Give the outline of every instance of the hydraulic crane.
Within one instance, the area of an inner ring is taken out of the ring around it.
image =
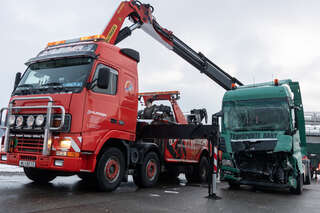
[[[169,49],[173,51],[211,79],[227,90],[231,90],[236,84],[240,86],[243,85],[239,80],[231,76],[211,61],[203,54],[195,51],[177,37],[170,31],[160,26],[153,15],[154,9],[150,4],[144,4],[136,0],[122,1],[108,24],[102,34],[110,44],[117,44],[132,34],[133,30],[141,28],[145,32]],[[121,29],[124,22],[127,18],[134,23],[131,26],[127,26]]]

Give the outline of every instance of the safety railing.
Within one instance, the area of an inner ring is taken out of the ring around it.
[[[3,108],[1,109],[0,114],[0,120],[1,124],[0,129],[1,128],[5,129],[4,149],[4,153],[9,151],[9,146],[10,130],[11,128],[8,119],[12,114],[13,110],[34,109],[47,109],[46,114],[46,122],[44,128],[44,138],[42,152],[43,155],[49,155],[49,151],[48,142],[51,137],[51,135],[52,131],[56,131],[61,129],[64,125],[65,119],[65,108],[62,106],[57,105],[53,105],[53,101],[52,97],[48,96],[45,96],[41,97],[20,97],[14,98],[10,101],[9,106],[10,107]],[[28,100],[48,100],[48,105],[32,106],[14,106],[15,102],[18,101],[25,101]],[[53,127],[51,126],[52,122],[52,119],[54,115],[52,112],[53,109],[60,109],[62,113],[58,115],[61,115],[61,122],[59,126],[57,127]],[[2,116],[5,111],[7,111],[4,121]],[[0,150],[2,150],[2,143],[0,143]],[[3,121],[5,125],[2,125]]]

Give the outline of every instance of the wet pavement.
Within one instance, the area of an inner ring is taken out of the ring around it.
[[[283,213],[302,212],[320,212],[320,183],[314,181],[312,185],[306,186],[302,195],[293,195],[286,191],[275,191],[244,186],[239,190],[232,190],[228,188],[227,184],[221,183],[218,184],[218,195],[223,198],[220,200],[209,200],[206,198],[207,194],[207,187],[204,185],[188,185],[182,177],[179,182],[173,183],[161,183],[156,187],[149,189],[139,189],[131,182],[122,184],[115,192],[109,193],[98,192],[95,185],[91,185],[82,181],[75,176],[69,177],[60,177],[55,179],[52,183],[44,185],[38,185],[28,180],[25,176],[18,173],[8,174],[0,173],[0,212],[6,213],[17,212],[44,212],[48,213],[65,212],[69,213],[74,212],[80,213],[85,212],[102,212],[106,213],[117,212],[128,212],[132,213],[151,212],[253,212],[279,212]]]

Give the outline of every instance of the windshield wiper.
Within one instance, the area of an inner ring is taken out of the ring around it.
[[[62,83],[56,82],[51,82],[49,83],[43,84],[40,86],[62,86]]]
[[[23,84],[18,86],[19,88],[22,87],[33,87],[33,84]]]

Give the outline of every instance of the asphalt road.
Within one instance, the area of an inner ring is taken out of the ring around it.
[[[82,181],[75,176],[69,177],[59,177],[49,184],[43,185],[38,185],[31,182],[24,176],[17,173],[0,173],[0,212],[6,213],[33,212],[44,212],[49,213],[64,212],[68,213],[101,212],[107,213],[126,212],[134,213],[151,212],[242,212],[282,212],[280,213],[305,212],[309,213],[316,212],[320,212],[320,184],[314,181],[312,185],[306,186],[303,195],[293,195],[286,191],[275,191],[244,186],[239,190],[230,190],[227,185],[223,183],[218,183],[218,195],[223,198],[220,200],[209,200],[206,198],[207,194],[207,189],[205,185],[188,185],[185,180],[180,179],[180,182],[172,183],[161,183],[156,187],[149,189],[139,189],[131,182],[122,184],[120,188],[111,193],[106,193],[98,192],[95,185],[90,185]]]

